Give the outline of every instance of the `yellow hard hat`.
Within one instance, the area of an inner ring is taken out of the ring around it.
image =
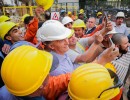
[[[79,14],[83,14],[84,12],[84,10],[82,9],[80,9]]]
[[[36,0],[37,5],[39,6],[43,6],[44,10],[47,10],[53,5],[54,1],[55,0]]]
[[[97,15],[97,16],[102,15],[102,12],[98,12]]]
[[[112,87],[115,86],[115,85],[111,78],[110,74],[106,68],[101,65],[94,63],[87,63],[89,64],[85,64],[77,68],[72,74],[71,79],[68,86],[68,93],[71,99],[74,100],[109,100],[116,96],[118,93],[119,95],[119,87]],[[114,72],[113,72],[116,76],[117,77],[118,77]]]
[[[104,66],[107,68],[111,70],[116,73],[116,69],[112,63],[108,63]]]
[[[74,22],[72,26],[72,28],[81,28],[79,27],[83,28],[81,27],[86,28],[86,26],[84,22],[85,21],[80,20],[82,19],[78,19],[75,21]]]
[[[4,15],[3,15],[1,16],[0,17],[0,24],[1,22],[5,22],[12,19],[10,19],[10,18]]]
[[[18,26],[14,23],[12,22],[3,22],[1,23],[0,24],[0,28],[1,32],[0,30],[0,36],[2,39],[3,41],[5,36],[14,26]]]
[[[1,70],[1,75],[6,87],[11,94],[18,96],[26,96],[34,92],[42,85],[50,70],[52,63],[52,59],[53,59],[51,54],[45,51],[38,50],[37,48],[30,46],[25,45],[18,47],[11,51],[6,57],[3,62]]]
[[[24,22],[24,19],[29,16],[31,15],[27,14],[24,14],[22,17],[22,22]]]
[[[72,35],[73,37],[74,32],[73,28],[72,30],[71,28],[71,33],[68,37],[69,39]]]
[[[72,12],[68,11],[68,15],[72,14]]]

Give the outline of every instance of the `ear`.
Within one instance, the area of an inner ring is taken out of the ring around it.
[[[54,48],[53,44],[49,44],[48,47],[53,50],[54,50]]]
[[[114,46],[119,48],[119,45],[116,45]]]
[[[12,40],[11,36],[7,36],[5,37],[6,39],[11,41]]]

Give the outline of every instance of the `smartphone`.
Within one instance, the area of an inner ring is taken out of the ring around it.
[[[111,43],[111,45],[115,45],[114,44],[111,38],[109,36],[109,39]]]
[[[105,17],[107,22],[108,22],[108,19],[107,14],[108,13],[104,12]]]

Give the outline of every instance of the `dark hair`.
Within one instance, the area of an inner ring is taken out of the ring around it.
[[[45,50],[49,52],[52,50],[49,48],[49,43],[50,45],[51,41],[45,41],[44,43],[43,41],[44,49]]]
[[[24,24],[29,24],[30,22],[34,17],[32,16],[27,16],[24,20]]]
[[[50,12],[46,12],[45,15],[45,20],[50,20],[51,16]]]
[[[15,26],[13,27],[9,30],[7,34],[5,34],[4,39],[4,40],[8,40],[6,38],[6,36],[10,36],[10,31],[15,27],[17,26]]]

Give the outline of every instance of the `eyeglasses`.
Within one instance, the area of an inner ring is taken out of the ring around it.
[[[111,78],[114,78],[114,86],[113,86],[109,88],[104,90],[105,91],[102,91],[98,97],[99,99],[103,93],[108,90],[117,88],[122,86],[123,85],[121,81],[120,81],[118,76],[112,71],[109,69],[107,69],[110,74]]]

